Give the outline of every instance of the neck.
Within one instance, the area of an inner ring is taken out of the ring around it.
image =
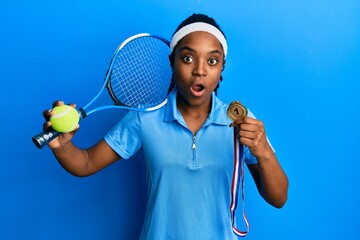
[[[199,105],[192,105],[188,103],[182,98],[178,95],[177,98],[177,107],[185,121],[188,127],[192,132],[195,136],[197,132],[205,122],[209,115],[210,114],[212,101],[211,100],[203,104]]]
[[[200,104],[192,104],[187,101],[181,97],[179,93],[178,93],[176,101],[177,107],[182,114],[193,115],[204,115],[208,116],[211,110],[212,102],[212,97],[207,101]]]

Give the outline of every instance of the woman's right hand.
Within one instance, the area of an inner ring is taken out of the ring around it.
[[[71,142],[72,138],[79,128],[79,124],[72,132],[67,133],[63,133],[58,136],[48,143],[49,148],[53,149],[62,147]],[[43,125],[43,131],[51,129],[51,126],[50,117],[54,114],[53,109],[48,109],[43,112],[43,115],[45,119],[45,121]],[[58,101],[54,101],[52,105],[53,107],[60,106],[64,105],[64,102],[61,100],[56,100]],[[70,106],[76,108],[76,104],[67,104]]]

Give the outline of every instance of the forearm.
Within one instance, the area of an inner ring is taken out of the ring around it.
[[[267,155],[265,155],[258,159],[259,185],[259,189],[260,193],[265,200],[275,207],[280,208],[286,203],[287,199],[288,183],[288,179],[285,173],[281,167],[273,151],[269,151]]]
[[[287,200],[288,180],[277,159],[274,152],[267,139],[263,122],[253,118],[245,117],[235,121],[234,124],[239,126],[239,136],[240,142],[249,148],[253,156],[257,157],[258,163],[253,165],[248,166],[260,193],[264,199],[272,205],[278,208],[282,207]]]
[[[64,146],[53,149],[52,150],[54,155],[62,167],[70,173],[76,176],[83,177],[81,176],[86,176],[91,174],[89,171],[89,165],[91,161],[91,157],[87,150],[81,149],[77,147],[71,142],[70,142],[65,145]]]

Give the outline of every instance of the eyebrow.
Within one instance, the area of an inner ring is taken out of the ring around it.
[[[190,47],[186,46],[184,46],[180,48],[179,51],[180,52],[184,51],[185,50],[191,51],[192,52],[196,52],[195,50]],[[212,50],[214,51],[210,51],[209,53],[214,54],[220,54],[220,55],[224,52],[217,50]]]

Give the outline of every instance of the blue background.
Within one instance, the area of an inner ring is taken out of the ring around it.
[[[32,144],[31,137],[42,129],[42,111],[50,107],[53,100],[60,99],[83,106],[97,93],[113,51],[123,39],[140,32],[151,32],[169,38],[179,23],[193,12],[206,13],[215,18],[228,36],[229,55],[219,95],[226,101],[239,100],[252,110],[259,119],[265,122],[267,133],[290,180],[288,203],[280,210],[271,207],[260,198],[250,177],[246,171],[246,209],[252,229],[246,239],[360,239],[359,203],[360,197],[359,162],[360,124],[359,104],[360,84],[360,0],[291,0],[255,1],[233,0],[224,1],[198,0],[141,0],[127,1],[104,0],[20,1],[0,2],[0,27],[1,131],[2,143],[0,147],[0,239],[90,239],[137,239],[143,219],[145,203],[144,165],[138,156],[128,161],[120,161],[88,178],[73,177],[61,168],[47,147],[40,151]],[[125,112],[109,110],[93,115],[82,122],[80,131],[73,141],[83,147],[89,146],[99,140]]]

